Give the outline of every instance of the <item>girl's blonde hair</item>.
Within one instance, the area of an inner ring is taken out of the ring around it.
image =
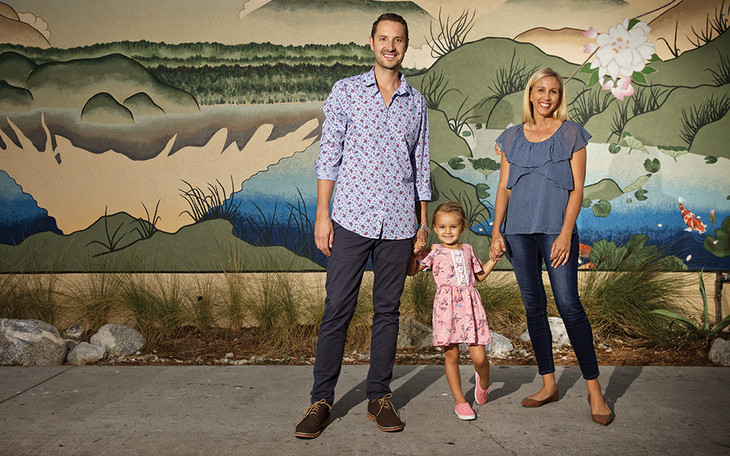
[[[564,121],[569,119],[564,83],[561,77],[557,72],[550,68],[544,68],[535,72],[530,78],[526,86],[523,94],[522,115],[522,122],[528,124],[534,123],[533,105],[530,100],[530,94],[532,89],[536,82],[544,77],[549,76],[555,77],[559,83],[559,92],[560,100],[557,108],[553,113],[553,117],[559,120]]]
[[[465,228],[466,226],[466,217],[465,212],[461,205],[454,201],[448,201],[438,206],[433,213],[432,218],[432,225],[435,226],[436,224],[436,220],[438,215],[444,213],[451,213],[455,214],[460,218],[462,227]]]

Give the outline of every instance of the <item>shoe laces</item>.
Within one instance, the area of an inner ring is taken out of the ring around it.
[[[319,411],[320,407],[323,405],[331,409],[331,406],[327,403],[325,399],[321,399],[309,407],[305,415],[306,416],[314,414],[315,416]]]
[[[393,394],[389,393],[379,399],[377,399],[379,405],[379,409],[376,415],[379,415],[382,411],[384,409],[389,409],[395,412],[395,408],[391,401],[389,399],[393,396],[391,395]]]

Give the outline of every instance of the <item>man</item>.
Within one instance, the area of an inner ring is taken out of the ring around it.
[[[366,385],[368,401],[367,415],[383,431],[401,431],[404,425],[391,401],[390,383],[395,359],[400,300],[415,235],[424,241],[428,234],[427,217],[427,202],[431,197],[427,105],[424,97],[409,85],[399,70],[408,46],[408,31],[406,21],[398,15],[389,13],[380,16],[373,25],[369,41],[376,63],[371,72],[337,81],[324,105],[325,120],[323,124],[319,157],[316,163],[318,200],[314,235],[317,246],[328,258],[325,308],[319,332],[310,407],[296,427],[295,437],[316,438],[328,424],[336,383],[340,372],[348,326],[356,307],[358,293],[368,258],[372,254],[373,274],[373,311],[370,364]],[[329,208],[336,181],[337,188],[330,218]]]

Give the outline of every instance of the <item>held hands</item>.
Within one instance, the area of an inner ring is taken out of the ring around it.
[[[550,258],[551,264],[553,268],[565,265],[569,261],[571,246],[571,236],[565,236],[560,234],[554,242],[551,249]]]
[[[500,233],[493,233],[492,238],[492,242],[490,246],[489,255],[490,260],[496,262],[500,260],[503,256],[506,250],[506,246],[503,238]]]
[[[413,255],[417,255],[423,251],[426,245],[426,239],[428,235],[425,230],[419,228],[416,235],[414,242],[413,249]]]

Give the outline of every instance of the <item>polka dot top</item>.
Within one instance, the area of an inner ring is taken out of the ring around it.
[[[541,142],[529,142],[524,135],[524,124],[516,125],[507,129],[497,138],[496,143],[510,165],[507,187],[511,192],[505,220],[504,234],[559,234],[562,228],[570,191],[574,188],[571,166],[569,161],[573,153],[586,146],[591,135],[579,124],[569,120],[563,122],[556,132],[549,138]]]

